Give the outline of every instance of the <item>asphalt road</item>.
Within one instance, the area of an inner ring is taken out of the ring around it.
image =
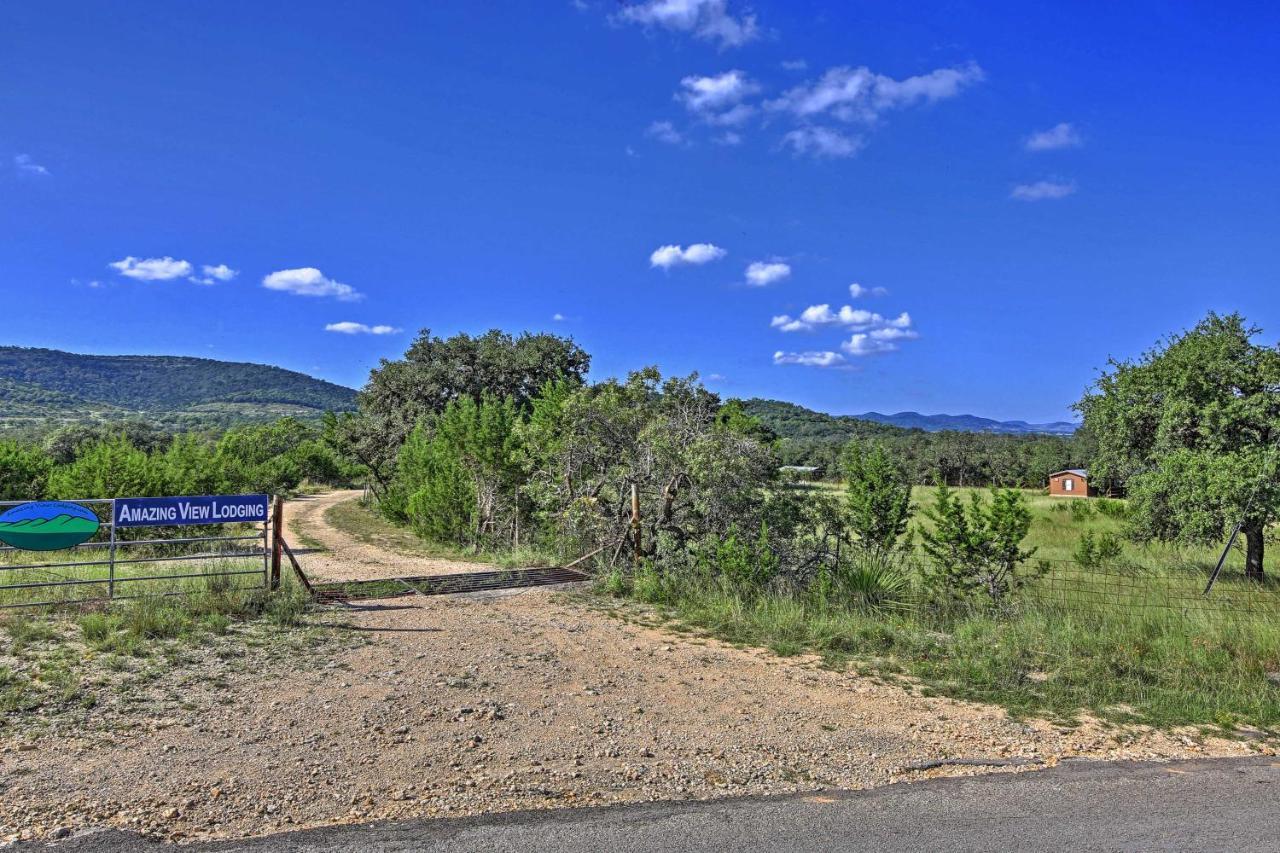
[[[1162,763],[1068,763],[1043,771],[940,780],[864,791],[552,811],[321,828],[239,841],[183,845],[190,853],[337,853],[341,851],[652,851],[760,850],[777,851],[1003,851],[1007,850],[1206,851],[1275,851],[1280,849],[1280,759],[1263,757]],[[82,853],[165,852],[179,848],[145,842],[136,835],[112,831],[90,834],[47,845],[21,844],[16,849]]]

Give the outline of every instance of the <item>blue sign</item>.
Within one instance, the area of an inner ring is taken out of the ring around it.
[[[269,516],[269,497],[265,495],[233,495],[229,496],[204,496],[137,498],[123,498],[115,500],[113,513],[116,526],[126,527],[202,525],[254,522],[265,522]]]

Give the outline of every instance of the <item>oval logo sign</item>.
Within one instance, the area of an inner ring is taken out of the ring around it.
[[[43,501],[22,504],[9,509],[0,515],[0,541],[15,548],[36,551],[50,551],[71,548],[93,537],[99,527],[99,521],[93,512],[79,504],[57,501]]]

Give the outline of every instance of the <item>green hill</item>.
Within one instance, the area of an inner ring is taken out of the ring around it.
[[[0,347],[0,422],[27,422],[47,420],[115,419],[137,417],[178,425],[215,424],[271,418],[287,414],[304,417],[354,408],[355,390],[273,366],[174,356],[107,356],[75,354],[49,349]]]
[[[0,541],[25,550],[47,551],[68,548],[89,538],[99,529],[99,523],[95,520],[63,514],[51,519],[34,518],[13,522],[0,522]]]
[[[853,416],[839,416],[818,412],[793,403],[782,401],[753,398],[741,401],[745,412],[758,418],[780,436],[788,439],[845,442],[853,438],[863,438],[897,436],[912,431],[907,428],[874,422]]]

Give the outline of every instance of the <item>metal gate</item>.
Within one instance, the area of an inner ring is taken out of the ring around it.
[[[229,495],[60,501],[0,502],[0,609],[81,604],[156,595],[183,595],[215,586],[240,589],[272,586],[272,537],[278,525],[278,514],[270,511],[271,499],[265,495]],[[86,532],[96,520],[96,527],[80,541],[61,547]]]

